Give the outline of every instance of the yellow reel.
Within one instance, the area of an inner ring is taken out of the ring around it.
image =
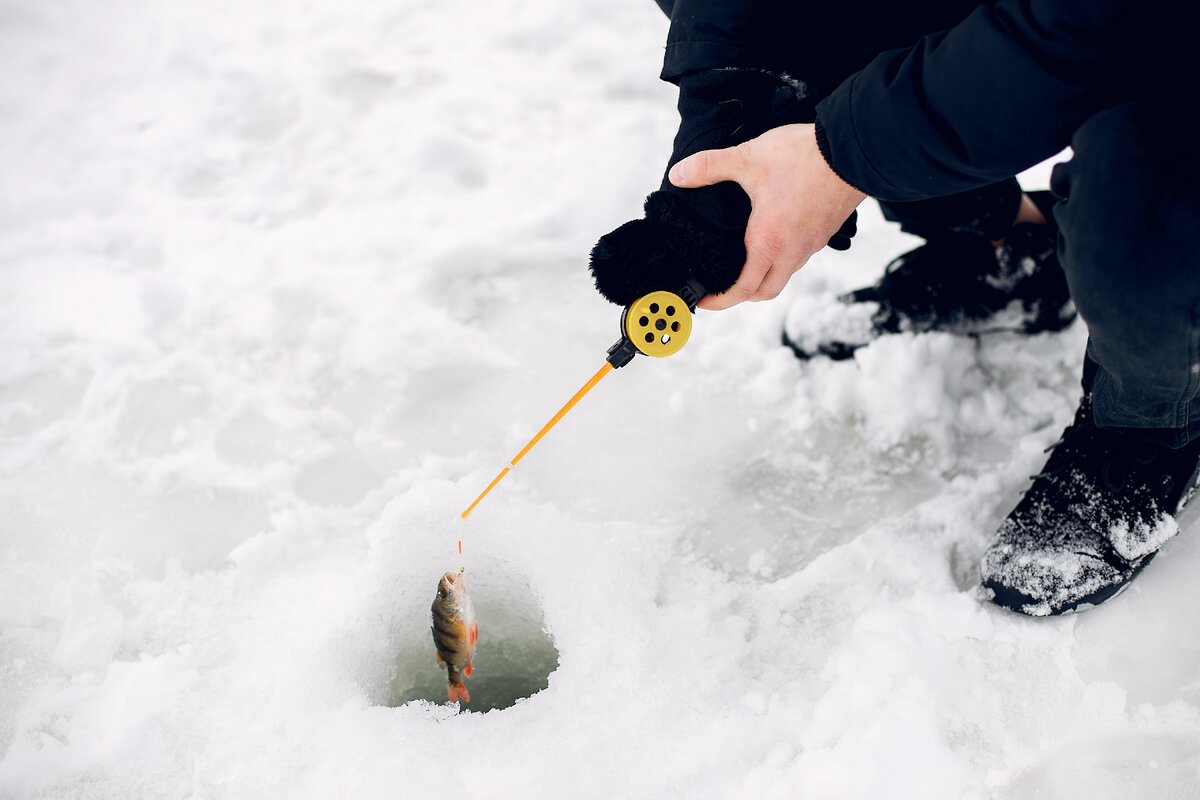
[[[641,354],[656,357],[667,357],[677,352],[687,343],[692,327],[692,313],[688,305],[680,296],[668,291],[656,291],[635,300],[626,308],[623,324],[625,336]]]
[[[688,341],[692,327],[692,314],[698,302],[705,294],[705,288],[697,281],[690,279],[678,293],[662,290],[652,292],[633,301],[624,309],[621,321],[622,338],[609,348],[606,360],[613,368],[621,368],[630,362],[637,353],[655,357],[666,357],[678,352]]]

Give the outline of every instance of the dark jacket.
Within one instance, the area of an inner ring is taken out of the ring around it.
[[[1144,101],[1150,114],[1172,102],[1195,102],[1200,96],[1184,62],[1182,23],[1133,0],[1002,0],[984,5],[934,0],[925,4],[833,2],[826,6],[758,0],[677,0],[662,77],[671,81],[691,71],[721,66],[754,66],[789,71],[825,99],[816,106],[818,140],[830,165],[847,181],[880,200],[909,201],[961,192],[1008,177],[1061,151],[1081,124],[1102,109],[1136,100]]]

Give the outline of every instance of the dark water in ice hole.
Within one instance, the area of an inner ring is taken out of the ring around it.
[[[479,712],[506,708],[547,688],[550,676],[559,666],[559,654],[550,635],[546,632],[539,602],[531,587],[522,579],[486,571],[469,575],[468,582],[479,625],[479,635],[472,677],[465,680],[472,700],[461,707],[466,711]],[[379,702],[393,708],[415,700],[447,703],[446,671],[436,665],[434,647],[426,611],[419,619],[404,619],[402,636]]]

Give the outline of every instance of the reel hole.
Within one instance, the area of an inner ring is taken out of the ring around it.
[[[676,310],[674,306],[666,306],[665,313],[669,316],[674,316]]]
[[[671,330],[674,332],[678,332],[680,328],[680,324],[677,320],[671,323]]]
[[[655,326],[657,330],[661,331],[665,330],[666,326],[666,321],[661,318],[655,321]]]
[[[661,343],[665,345],[669,343],[672,337],[668,334],[664,334],[661,338]]]
[[[660,306],[656,303],[651,303],[649,307],[650,312],[655,314],[658,313]]]
[[[645,341],[648,343],[652,343],[654,340],[654,334],[649,332],[645,334]]]

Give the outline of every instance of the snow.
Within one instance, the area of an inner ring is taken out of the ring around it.
[[[790,341],[806,354],[816,353],[821,343],[833,341],[853,346],[864,344],[872,339],[873,317],[879,310],[879,303],[863,302],[846,305],[840,302],[837,294],[831,291],[812,294],[813,286],[805,286],[805,293],[797,296],[791,303],[784,321],[784,328]]]
[[[1165,542],[1178,533],[1178,523],[1173,517],[1155,517],[1153,526],[1143,520],[1131,525],[1129,520],[1123,520],[1113,525],[1107,533],[1117,553],[1126,560],[1132,562],[1150,553],[1157,552]]]
[[[590,289],[585,258],[596,237],[628,218],[659,179],[675,123],[671,88],[656,81],[666,24],[649,0],[478,3],[353,0],[163,3],[10,0],[0,8],[0,608],[0,798],[531,797],[1128,798],[1200,795],[1200,540],[1190,519],[1127,593],[1079,617],[1033,620],[990,606],[977,586],[981,552],[1074,411],[1084,329],[1029,339],[899,335],[868,346],[852,362],[798,361],[778,341],[791,302],[860,285],[911,243],[867,207],[852,251],[819,255],[776,302],[698,316],[688,347],[667,361],[638,360],[603,381],[464,524],[456,515],[548,416],[599,366],[619,315]],[[460,539],[481,629],[468,713],[447,705],[428,630],[429,603]]]

